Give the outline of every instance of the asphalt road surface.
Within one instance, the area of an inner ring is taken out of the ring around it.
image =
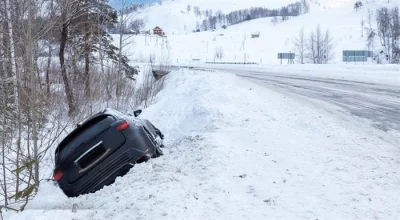
[[[384,131],[391,131],[400,132],[400,87],[381,84],[334,79],[321,78],[317,77],[300,76],[296,76],[288,74],[270,73],[260,70],[255,71],[253,70],[235,69],[231,67],[219,67],[215,68],[206,67],[209,69],[232,72],[242,77],[256,82],[269,88],[279,91],[314,100],[322,101],[336,106],[350,114],[366,120],[375,127]]]

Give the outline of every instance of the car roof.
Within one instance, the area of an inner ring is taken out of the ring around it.
[[[117,110],[109,108],[107,108],[95,114],[82,122],[78,123],[78,126],[80,126],[90,121],[94,118],[96,118],[100,116],[108,115],[113,116],[116,118],[122,119],[128,116],[126,113],[123,113]]]

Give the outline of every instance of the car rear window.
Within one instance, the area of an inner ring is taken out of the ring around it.
[[[99,143],[95,148],[88,153],[77,160],[76,161],[77,165],[82,169],[84,169],[90,166],[93,162],[97,160],[101,157],[106,153],[106,150],[103,144]]]
[[[81,146],[89,141],[108,128],[112,124],[117,120],[113,116],[109,115],[101,115],[91,119],[83,124],[72,132],[62,141],[58,147],[58,152],[59,150],[57,161],[61,161],[65,159]]]

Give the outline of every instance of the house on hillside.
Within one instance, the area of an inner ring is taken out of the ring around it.
[[[163,36],[164,34],[163,30],[159,27],[157,25],[153,30],[153,34],[156,35]]]

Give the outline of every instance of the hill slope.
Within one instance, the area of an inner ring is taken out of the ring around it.
[[[236,10],[248,9],[254,7],[262,7],[272,9],[278,9],[289,4],[296,2],[300,0],[245,0],[247,1],[239,0],[232,0],[228,3],[223,0],[165,0],[161,4],[157,3],[145,9],[145,11],[140,16],[145,19],[147,23],[145,29],[151,29],[157,26],[163,27],[169,34],[176,33],[189,32],[195,29],[196,21],[201,21],[205,18],[204,15],[197,17],[194,12],[193,8],[197,6],[201,11],[212,10],[214,13],[219,10],[226,14]],[[348,5],[353,3],[353,0],[311,0],[311,4],[317,5],[320,8],[324,8],[326,9],[340,7],[344,5]],[[186,10],[189,5],[191,7],[190,11]]]
[[[146,20],[146,29],[151,29],[157,26],[164,28],[167,34],[178,33],[185,33],[190,32],[195,29],[196,21],[200,22],[205,19],[204,15],[197,17],[194,12],[193,8],[197,6],[201,10],[199,11],[211,10],[215,12],[219,10],[224,13],[228,13],[236,10],[247,9],[253,7],[265,7],[273,9],[278,8],[296,2],[296,0],[282,0],[278,1],[272,0],[245,0],[247,1],[239,0],[232,0],[228,2],[221,0],[214,1],[212,0],[167,0],[160,4],[154,4],[153,6],[146,8],[140,16]],[[191,9],[189,12],[186,8],[191,5]]]
[[[192,2],[187,3],[178,0],[160,5],[147,8],[148,28],[158,24],[165,30],[167,38],[137,36],[131,50],[131,57],[138,62],[148,61],[150,56],[159,62],[182,63],[190,62],[194,59],[199,59],[203,62],[215,60],[216,50],[224,51],[222,61],[249,61],[267,64],[276,64],[280,62],[277,58],[277,53],[293,51],[293,38],[297,36],[299,31],[303,26],[307,34],[315,29],[319,24],[323,30],[328,29],[333,37],[335,46],[334,51],[335,56],[331,63],[341,63],[342,50],[349,50],[366,49],[365,36],[361,38],[361,20],[367,20],[368,9],[375,13],[377,8],[384,6],[392,7],[399,4],[400,0],[394,0],[389,3],[385,0],[376,0],[364,5],[364,7],[357,11],[353,9],[353,1],[346,0],[340,1],[324,0],[312,1],[310,13],[294,17],[284,22],[272,23],[272,18],[266,18],[248,21],[237,25],[229,26],[227,30],[208,31],[199,33],[189,33],[198,18],[184,12],[185,7]],[[253,6],[271,6],[280,7],[293,1],[279,1],[279,4],[274,1],[260,1],[252,0],[256,3],[252,5],[237,2],[236,6],[249,8]],[[226,11],[232,10],[236,7],[222,6],[224,1],[214,0],[215,4],[209,5],[215,8],[219,6]],[[251,39],[251,32],[260,32],[260,38]],[[372,25],[376,27],[375,15],[374,13]],[[375,46],[379,50],[379,42],[377,41]],[[182,14],[175,14],[182,9]],[[203,0],[208,3],[211,0]],[[199,3],[204,1],[194,1]]]

